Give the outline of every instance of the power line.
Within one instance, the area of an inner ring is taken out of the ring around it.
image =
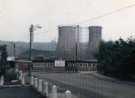
[[[110,12],[105,13],[101,15],[93,17],[89,19],[81,21],[75,24],[80,24],[90,21],[102,18],[113,14],[116,13],[120,12],[126,9],[131,8],[135,6],[135,4],[131,4],[131,5],[126,6],[115,10]]]

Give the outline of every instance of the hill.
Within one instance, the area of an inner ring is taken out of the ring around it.
[[[43,56],[44,59],[53,58],[55,57],[55,51],[51,50],[40,50],[32,49],[32,57],[35,58],[42,58]],[[26,50],[26,51],[22,53],[19,57],[22,58],[28,58],[29,56],[29,50]]]
[[[9,56],[13,56],[14,52],[14,42],[15,44],[15,48],[16,54],[15,52],[16,56],[19,56],[23,54],[27,51],[29,50],[29,43],[25,42],[18,42],[4,41],[0,41],[0,45],[5,45],[3,44],[7,45],[7,51]],[[42,43],[38,42],[34,42],[36,43],[33,43],[32,49],[39,51],[42,51],[40,52],[45,51],[55,51],[56,47],[56,42],[47,42],[43,43],[42,41]]]

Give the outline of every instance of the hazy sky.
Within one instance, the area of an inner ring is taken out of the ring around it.
[[[104,13],[112,11],[131,4],[135,4],[135,0],[0,0],[0,40],[3,40],[28,41],[29,37],[29,34],[28,29],[31,23],[32,24],[40,24],[44,27],[40,30],[35,31],[35,41],[47,41],[56,40],[57,38],[57,26],[63,24],[67,25],[68,24],[73,24],[81,21],[86,20],[92,17],[104,14]],[[83,26],[88,25],[102,25],[103,27],[103,39],[108,40],[114,40],[120,38],[118,37],[126,38],[131,36],[135,36],[135,7],[133,7],[114,14],[97,20],[92,21],[88,21],[84,23],[80,24]]]

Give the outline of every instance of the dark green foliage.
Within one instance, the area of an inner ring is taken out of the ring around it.
[[[7,67],[7,54],[6,45],[1,45],[0,48],[0,75],[4,75]]]
[[[5,80],[6,82],[10,82],[12,80],[17,80],[18,76],[17,78],[18,73],[16,72],[15,68],[11,68],[7,70],[5,74]]]
[[[101,42],[101,43],[98,56],[98,60],[100,64],[98,67],[98,71],[103,73],[104,74],[117,77],[122,79],[126,79],[130,78],[135,75],[135,40],[131,39],[129,39],[126,41],[122,40],[124,39],[119,39],[118,41],[112,42],[113,41],[105,42]]]

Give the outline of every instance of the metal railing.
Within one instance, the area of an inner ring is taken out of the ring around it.
[[[53,62],[33,62],[33,66],[32,71],[37,72],[56,72],[56,70],[59,71],[73,72],[84,71],[97,71],[97,67],[98,63],[96,62],[88,62],[84,61],[86,62],[82,61],[75,62],[73,61],[66,61],[65,67],[63,68],[61,67],[57,68],[59,67],[55,67],[55,63]]]

